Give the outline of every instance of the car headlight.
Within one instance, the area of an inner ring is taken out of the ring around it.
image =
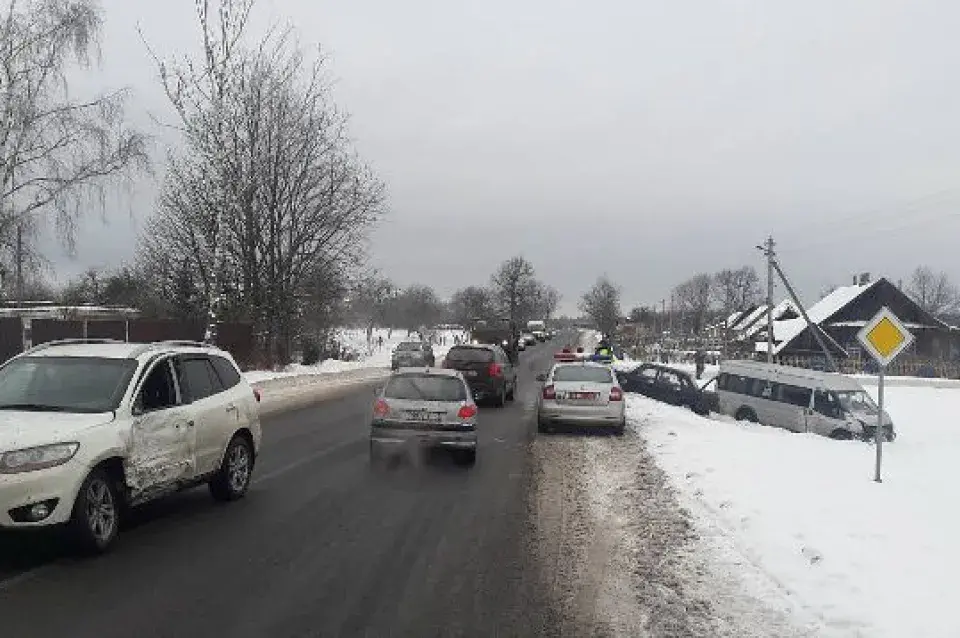
[[[79,447],[79,443],[61,443],[28,448],[6,452],[0,455],[0,474],[14,474],[40,470],[64,464],[74,457]]]

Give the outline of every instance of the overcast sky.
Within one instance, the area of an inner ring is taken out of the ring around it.
[[[698,272],[751,264],[764,271],[757,245],[771,232],[778,241],[783,265],[807,301],[829,285],[845,284],[858,270],[902,278],[919,262],[960,275],[957,247],[960,204],[960,2],[929,0],[578,0],[259,0],[254,31],[276,21],[294,23],[305,45],[321,44],[330,55],[338,102],[353,114],[351,129],[360,151],[388,185],[390,214],[374,237],[374,262],[399,283],[430,283],[443,295],[469,283],[485,283],[498,262],[520,252],[533,262],[541,278],[560,289],[568,312],[600,273],[607,273],[623,287],[624,306],[659,303],[678,282]],[[107,19],[102,66],[90,86],[131,87],[130,118],[160,138],[155,148],[160,178],[165,136],[150,121],[168,113],[152,63],[136,31],[137,23],[160,54],[197,51],[198,40],[192,0],[102,0]],[[75,260],[50,247],[50,256],[62,277],[92,266],[111,266],[128,259],[154,203],[156,186],[146,178],[137,184],[132,199],[111,201],[105,224],[92,214],[81,235]]]

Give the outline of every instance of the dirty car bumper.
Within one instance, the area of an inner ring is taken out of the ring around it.
[[[371,426],[370,442],[380,445],[399,448],[420,446],[427,447],[439,447],[461,449],[475,449],[477,445],[477,435],[475,429],[469,428],[435,430],[395,427],[383,427]]]

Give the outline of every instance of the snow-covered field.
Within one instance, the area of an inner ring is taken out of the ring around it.
[[[329,359],[314,365],[306,366],[298,364],[292,364],[282,371],[249,371],[245,373],[246,378],[253,384],[288,378],[300,378],[304,381],[320,381],[319,375],[340,375],[349,372],[351,377],[375,376],[383,373],[384,369],[389,369],[392,351],[396,345],[403,341],[419,339],[415,334],[408,337],[406,330],[393,330],[392,334],[384,329],[373,330],[373,348],[368,348],[365,331],[361,330],[341,330],[338,336],[339,340],[362,354],[359,361],[342,361]],[[434,344],[434,352],[439,362],[453,344],[455,332],[451,331],[441,331],[437,334],[444,340],[439,344]],[[384,338],[382,348],[377,345],[378,337]]]
[[[738,573],[745,586],[775,591],[790,606],[797,625],[817,635],[904,638],[960,636],[960,618],[953,608],[958,598],[954,579],[960,570],[960,509],[957,505],[955,465],[960,454],[960,429],[955,422],[960,410],[960,389],[890,385],[886,392],[886,406],[898,429],[898,441],[884,447],[884,483],[873,483],[874,447],[864,443],[835,441],[813,435],[791,433],[758,425],[697,417],[692,412],[631,395],[627,405],[632,426],[648,441],[651,452],[679,490],[682,503],[694,514],[705,550]]]

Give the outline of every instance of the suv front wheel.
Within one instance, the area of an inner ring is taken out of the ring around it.
[[[121,505],[121,497],[114,481],[103,468],[95,468],[86,478],[80,488],[74,506],[70,523],[70,528],[74,539],[82,552],[96,554],[105,552],[112,546],[118,536]]]
[[[235,435],[228,445],[219,469],[209,484],[211,494],[217,501],[234,501],[243,497],[247,491],[250,483],[254,464],[254,454],[252,446],[247,438],[241,435]]]

